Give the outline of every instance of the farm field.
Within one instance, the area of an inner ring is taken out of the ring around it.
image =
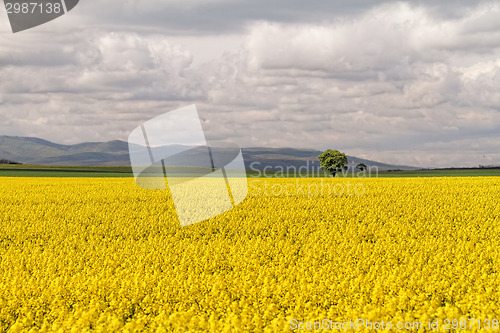
[[[0,177],[91,177],[134,177],[130,166],[63,166],[31,165],[13,165],[0,165]]]
[[[38,165],[4,165],[0,164],[0,177],[101,177],[133,177],[131,166],[60,166]],[[455,169],[437,169],[419,170],[366,172],[365,177],[385,178],[388,177],[394,178],[409,177],[487,177],[500,176],[500,168],[476,168],[466,169],[457,168]],[[280,177],[324,177],[317,171],[301,172],[300,170],[293,172],[283,172],[280,174],[279,169],[275,170],[269,170],[265,172],[252,170],[248,169],[247,173],[249,177],[257,177],[261,176]],[[339,174],[338,176],[354,177],[357,178],[361,176],[359,171],[349,171],[345,175]]]
[[[293,178],[249,179],[249,196],[234,209],[207,221],[180,228],[168,191],[140,189],[132,178],[28,177],[0,177],[0,331],[19,332],[151,331],[158,332],[291,332],[291,322],[311,322],[326,319],[341,322],[363,319],[371,321],[425,323],[440,319],[440,331],[444,332],[443,321],[476,319],[470,331],[500,332],[500,177],[374,178]],[[355,331],[370,331],[363,327]]]

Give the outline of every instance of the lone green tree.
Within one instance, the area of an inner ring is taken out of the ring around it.
[[[347,166],[348,160],[345,154],[338,151],[339,150],[334,150],[328,149],[318,156],[321,168],[322,171],[330,173],[334,178],[337,173],[343,170],[347,170]]]

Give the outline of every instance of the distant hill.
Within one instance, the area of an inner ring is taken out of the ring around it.
[[[98,166],[123,166],[130,165],[127,142],[117,140],[106,142],[88,142],[71,145],[62,145],[38,138],[28,137],[0,136],[0,159],[19,162],[24,164],[51,165]],[[270,169],[293,168],[304,170],[317,170],[319,166],[317,157],[322,151],[307,149],[250,147],[242,149],[245,164],[247,169],[262,170],[266,167]],[[351,156],[348,156],[349,168],[353,169],[359,163],[363,163],[369,166],[377,167],[379,171],[390,170],[416,170],[416,167],[387,164]]]
[[[310,170],[318,170],[319,166],[318,156],[322,153],[322,151],[310,149],[280,148],[267,148],[258,147],[254,148],[243,148],[243,154],[247,168],[252,170],[252,165],[257,169],[264,169],[258,166],[268,166],[272,168],[289,167],[293,167],[297,168],[306,167]],[[363,163],[369,167],[376,167],[379,171],[394,170],[415,170],[420,169],[412,166],[393,165],[356,157],[347,155],[349,161],[348,166],[350,170],[354,170],[359,163]]]
[[[0,136],[0,158],[17,161],[26,164],[51,165],[76,165],[89,166],[94,165],[98,166],[125,165],[130,165],[128,153],[128,144],[122,141],[98,142],[90,142],[72,145],[63,145],[37,138],[25,137]]]

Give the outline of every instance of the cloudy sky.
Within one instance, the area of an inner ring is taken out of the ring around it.
[[[420,166],[469,166],[500,164],[500,2],[464,1],[420,1],[402,2],[375,0],[328,1],[270,0],[190,0],[109,0],[100,2],[81,0],[79,5],[65,16],[36,28],[13,34],[5,10],[0,11],[0,135],[33,136],[67,144],[88,141],[126,140],[130,132],[144,121],[170,110],[196,103],[208,139],[234,142],[241,146],[298,147],[321,149],[334,148],[356,156],[392,163]]]

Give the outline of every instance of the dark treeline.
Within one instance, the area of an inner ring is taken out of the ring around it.
[[[19,165],[23,163],[21,163],[12,161],[5,159],[0,159],[0,164],[17,164]]]

